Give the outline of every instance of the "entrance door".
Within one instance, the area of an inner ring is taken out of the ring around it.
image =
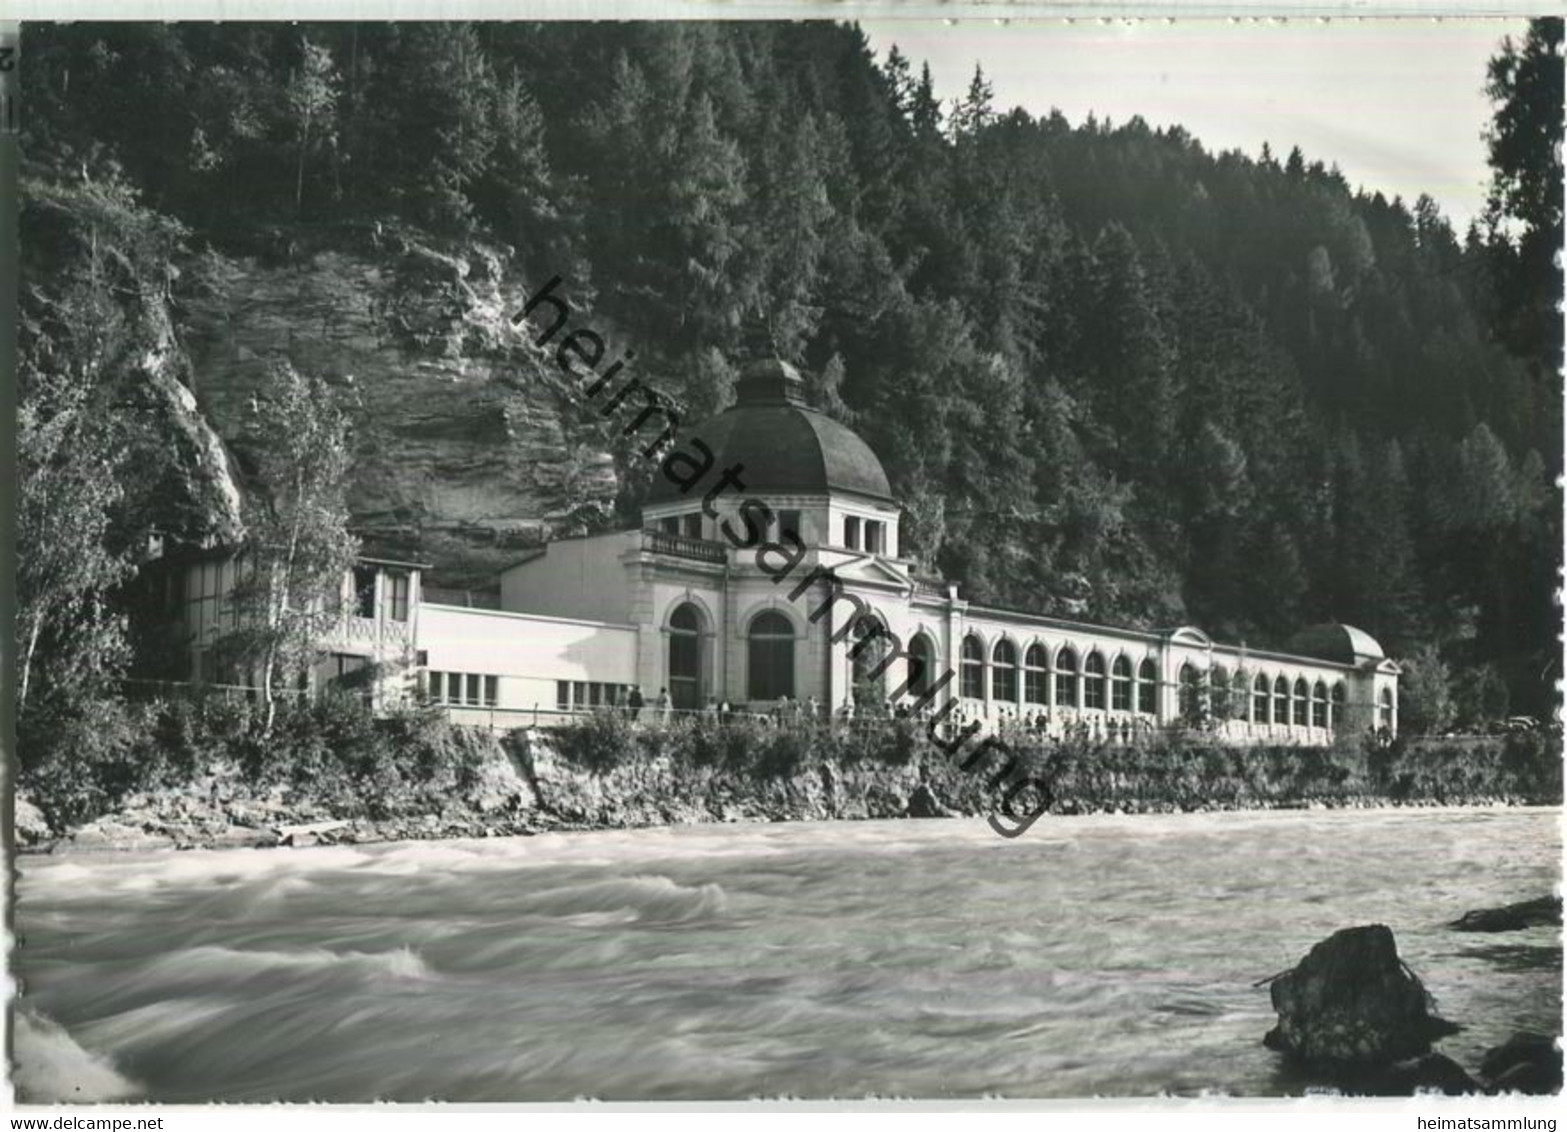
[[[670,694],[673,707],[678,710],[694,710],[702,707],[702,643],[700,614],[692,604],[686,603],[678,607],[670,617],[667,668]]]

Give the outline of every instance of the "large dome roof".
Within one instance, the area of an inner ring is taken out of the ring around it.
[[[719,415],[682,429],[677,444],[689,451],[692,439],[701,439],[715,454],[715,472],[739,463],[746,495],[851,493],[891,503],[890,487],[880,460],[866,443],[850,429],[806,405],[802,381],[795,369],[783,361],[771,360],[749,365],[737,385],[737,402]],[[689,500],[666,476],[657,475],[647,500],[651,504]]]
[[[1367,632],[1339,622],[1314,626],[1299,633],[1290,643],[1290,650],[1300,655],[1355,665],[1371,660],[1384,660],[1384,653],[1379,643]]]

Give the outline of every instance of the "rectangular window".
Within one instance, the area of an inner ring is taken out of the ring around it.
[[[375,618],[376,569],[369,567],[359,566],[354,568],[355,609],[356,615],[362,618]]]
[[[363,671],[369,666],[369,658],[361,655],[332,653],[326,661],[327,685],[345,691],[358,694],[365,702],[369,702],[372,689],[369,674]]]
[[[466,704],[475,706],[481,704],[481,685],[480,676],[476,674],[468,674],[466,678],[467,688]]]
[[[587,704],[587,684],[584,682],[574,682],[573,687],[573,700],[572,705],[574,709],[583,709]]]
[[[701,512],[683,515],[684,527],[683,533],[688,537],[699,539],[703,537],[703,517]]]
[[[488,707],[495,707],[498,702],[498,677],[486,674],[483,678],[484,686],[484,705]]]
[[[801,520],[801,512],[797,509],[788,509],[779,511],[780,541],[784,533],[792,534],[797,538],[801,538],[802,525]]]
[[[446,673],[446,690],[445,703],[458,705],[462,704],[462,678],[460,673]]]
[[[399,572],[389,572],[384,576],[383,597],[386,618],[392,621],[407,622],[409,612],[410,575]]]
[[[880,521],[869,521],[865,522],[865,549],[870,552],[878,554],[883,551],[883,536],[884,524]]]
[[[662,533],[673,535],[678,535],[680,532],[680,516],[666,516],[660,519],[659,528]]]
[[[855,516],[846,516],[844,520],[844,546],[849,549],[860,549],[861,519]]]
[[[563,711],[569,710],[571,705],[571,684],[567,681],[557,681],[557,695],[556,699],[557,709]]]

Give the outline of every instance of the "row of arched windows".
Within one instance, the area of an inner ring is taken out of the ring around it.
[[[1096,649],[1081,658],[1071,645],[1060,646],[1053,658],[1044,644],[1031,644],[1019,660],[1018,647],[1004,638],[992,646],[988,660],[991,701],[1018,703],[1021,686],[1021,703],[1042,706],[1051,703],[1049,693],[1054,690],[1054,706],[1157,714],[1157,667],[1152,659],[1144,659],[1134,672],[1130,658],[1120,654],[1107,666],[1104,656]],[[985,699],[987,659],[982,641],[972,634],[964,638],[961,648],[960,695],[972,699]]]
[[[1342,719],[1346,703],[1346,686],[1341,680],[1330,685],[1319,679],[1313,685],[1301,676],[1292,683],[1282,674],[1272,678],[1260,673],[1250,678],[1242,670],[1231,673],[1222,666],[1215,666],[1209,675],[1187,663],[1180,671],[1181,712],[1189,717],[1206,710],[1217,717],[1239,719],[1258,724],[1286,725],[1327,729]]]
[[[1035,642],[1020,654],[1016,643],[1001,638],[987,652],[978,635],[970,634],[961,642],[959,692],[964,698],[1044,707],[1053,702],[1055,707],[1158,714],[1158,669],[1152,657],[1136,664],[1123,654],[1108,662],[1097,648],[1083,656],[1071,645],[1061,645],[1052,656],[1048,647]],[[1325,728],[1337,725],[1346,708],[1346,684],[1258,674],[1253,677],[1216,665],[1210,672],[1187,663],[1179,672],[1179,710],[1189,718],[1204,713],[1256,723]],[[747,695],[751,700],[775,700],[783,695],[795,696],[795,626],[783,613],[767,609],[752,619],[747,628]],[[678,606],[669,617],[668,670],[670,696],[677,707],[698,707],[702,699],[703,657],[701,638],[705,618],[689,601]],[[929,637],[921,631],[909,644],[908,693],[919,698],[937,681],[936,651]],[[1379,725],[1391,727],[1395,712],[1392,691],[1384,689],[1377,702]],[[856,680],[875,667],[879,649],[856,659]]]
[[[776,610],[765,610],[752,619],[747,628],[747,698],[756,701],[774,701],[783,696],[795,697],[795,662],[796,630],[789,618]],[[706,619],[696,605],[686,601],[672,610],[668,623],[667,664],[668,689],[673,706],[678,709],[695,709],[701,707],[709,693],[703,686],[705,673],[703,636]]]

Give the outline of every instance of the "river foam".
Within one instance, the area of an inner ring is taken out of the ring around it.
[[[1259,979],[1286,967],[1332,930],[1355,923],[1386,922],[1447,1015],[1468,1026],[1442,1049],[1468,1066],[1515,1028],[1550,1029],[1560,1016],[1559,937],[1546,928],[1519,933],[1510,946],[1557,955],[1557,963],[1507,961],[1444,927],[1464,910],[1542,894],[1559,883],[1559,814],[1553,809],[1099,816],[1041,823],[1015,842],[995,837],[981,821],[716,826],[288,851],[154,853],[22,861],[16,916],[22,1003],[15,1039],[18,1085],[30,1100],[521,1100],[912,1096],[1259,1095],[1296,1089],[1259,1041],[1273,1017]]]

